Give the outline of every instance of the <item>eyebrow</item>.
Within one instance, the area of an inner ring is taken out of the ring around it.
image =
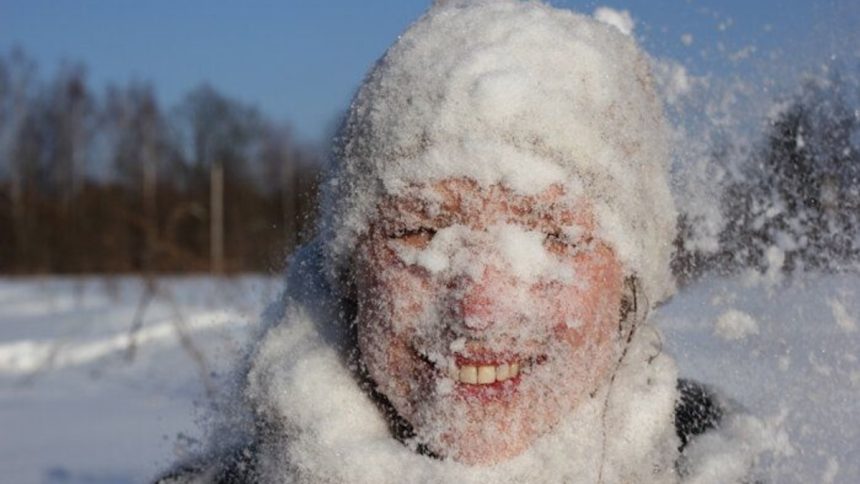
[[[379,204],[377,208],[378,212],[377,223],[381,223],[387,230],[400,229],[411,226],[430,225],[437,227],[444,227],[459,223],[469,223],[467,213],[447,207],[445,203],[436,201],[403,196],[392,196]],[[536,202],[532,199],[520,199],[507,199],[507,211],[500,218],[526,226],[544,229],[556,229],[569,226],[587,226],[587,223],[578,222],[574,214],[574,208],[566,203],[560,203],[556,200],[549,202]]]
[[[391,220],[394,220],[404,216],[411,216],[415,218],[426,219],[431,219],[431,207],[427,206],[432,202],[420,200],[414,198],[400,197],[396,198],[392,197],[382,201],[377,207],[379,218]]]

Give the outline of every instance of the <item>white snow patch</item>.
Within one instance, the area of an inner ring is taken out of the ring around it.
[[[746,338],[747,336],[759,333],[758,322],[751,316],[741,311],[732,309],[723,313],[716,322],[714,333],[724,339],[729,340],[738,340]]]
[[[787,413],[783,411],[776,415],[765,419],[743,414],[730,415],[720,425],[721,429],[720,433],[707,433],[692,442],[685,452],[685,462],[691,464],[692,470],[683,482],[687,484],[718,484],[747,482],[757,459],[765,452],[778,457],[791,457],[795,452],[783,425]]]
[[[853,302],[860,300],[860,275],[822,275],[795,273],[793,280],[774,286],[763,280],[755,284],[743,279],[707,279],[683,290],[656,314],[666,341],[665,350],[677,358],[681,375],[714,385],[720,392],[758,417],[776,415],[781,419],[764,419],[767,426],[784,433],[786,439],[772,458],[760,459],[754,466],[758,478],[748,482],[821,482],[826,470],[839,465],[833,482],[846,483],[860,482],[860,428],[856,424],[860,416],[860,365],[856,356],[860,341],[860,331],[846,332],[831,320],[830,300],[837,296],[850,314],[857,312]],[[741,341],[725,339],[713,333],[715,322],[729,310],[737,310],[756,320],[759,334],[756,338]]]
[[[676,105],[690,96],[696,87],[703,87],[707,84],[705,78],[692,76],[682,64],[668,59],[653,59],[652,64],[653,72],[655,76],[663,98],[668,105]]]
[[[420,266],[435,274],[445,271],[453,271],[477,279],[483,275],[474,271],[482,271],[485,265],[477,260],[490,261],[490,264],[509,270],[519,278],[525,281],[533,282],[542,277],[550,280],[571,281],[575,275],[568,265],[560,264],[558,258],[547,251],[544,242],[546,235],[540,231],[528,230],[517,224],[497,224],[482,230],[475,230],[463,225],[454,224],[437,231],[427,246],[421,249],[403,245],[393,241],[391,245],[400,259],[407,264]]]
[[[140,278],[0,278],[0,466],[3,482],[18,483],[102,482],[107,483],[150,482],[182,456],[199,447],[202,434],[200,414],[209,401],[196,357],[206,364],[206,374],[218,397],[225,390],[224,379],[241,354],[266,303],[274,299],[281,285],[278,279],[248,277],[228,279],[200,278],[162,278],[157,284],[174,302],[157,296],[146,310],[133,358],[128,357],[127,335],[145,287]],[[193,356],[184,348],[173,324],[177,309],[183,320],[179,323],[197,355]]]
[[[828,301],[834,319],[839,328],[846,333],[852,333],[857,331],[857,323],[855,318],[851,317],[848,311],[842,302],[838,299],[834,298],[830,298]]]
[[[827,465],[822,476],[821,480],[822,484],[830,484],[834,483],[837,476],[839,472],[839,465],[838,461],[835,457],[831,456],[828,459]]]
[[[751,46],[746,46],[729,55],[728,54],[728,59],[734,62],[736,62],[750,58],[757,50],[756,46],[749,45]]]
[[[626,35],[631,36],[635,27],[635,22],[629,11],[625,10],[618,10],[608,7],[602,6],[596,8],[593,15],[599,21],[614,27]]]
[[[772,245],[765,250],[765,259],[767,266],[763,273],[754,269],[748,269],[745,274],[746,283],[751,286],[755,286],[760,284],[764,284],[769,287],[774,287],[783,281],[784,276],[782,268],[785,262],[785,251],[777,245]],[[787,247],[795,241],[783,238],[782,245]],[[778,211],[779,209],[775,207],[771,210]]]
[[[126,331],[82,341],[71,342],[19,340],[14,342],[0,345],[0,372],[12,375],[22,375],[37,371],[46,365],[55,370],[67,367],[84,365],[106,357],[126,351],[133,342],[139,345],[163,345],[177,338],[177,321],[164,321],[148,325],[136,333],[134,338]],[[216,329],[235,321],[235,315],[222,310],[197,312],[188,323],[182,323],[184,330],[194,332],[206,329]]]

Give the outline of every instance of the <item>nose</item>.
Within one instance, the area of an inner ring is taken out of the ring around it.
[[[504,312],[503,308],[512,301],[505,301],[508,292],[505,288],[511,285],[503,272],[491,266],[484,268],[479,277],[475,278],[466,276],[459,279],[456,285],[460,295],[455,307],[466,328],[476,331],[488,329],[502,317]]]

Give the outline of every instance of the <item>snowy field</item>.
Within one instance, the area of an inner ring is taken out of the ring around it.
[[[129,355],[129,332],[145,288],[137,279],[27,279],[0,280],[0,470],[0,483],[144,483],[194,445],[200,434],[195,423],[208,402],[207,386],[217,389],[219,379],[245,343],[243,337],[266,303],[275,299],[278,292],[278,279],[246,278],[227,280],[192,278],[173,278],[159,281],[160,295],[152,300],[137,334],[134,355]]]
[[[657,316],[665,338],[667,351],[676,356],[682,374],[713,385],[764,421],[773,433],[776,459],[763,463],[765,482],[784,483],[860,483],[860,332],[860,276],[804,276],[793,282],[763,281],[757,277],[741,278],[731,281],[716,279],[702,282],[686,290],[660,309]]]
[[[12,483],[108,483],[145,482],[183,453],[194,447],[201,434],[197,426],[211,394],[217,394],[228,367],[234,361],[264,305],[278,295],[280,281],[275,278],[248,277],[235,279],[175,278],[159,280],[156,296],[145,310],[140,329],[129,336],[146,287],[138,279],[0,279],[0,481]],[[768,482],[827,483],[860,483],[860,280],[858,276],[808,276],[789,284],[758,281],[751,278],[705,280],[681,292],[655,315],[664,332],[665,350],[677,357],[682,374],[710,383],[760,418],[772,437],[773,452],[762,465],[763,476]]]

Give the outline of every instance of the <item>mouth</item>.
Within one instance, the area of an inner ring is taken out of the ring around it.
[[[456,355],[445,370],[441,370],[437,364],[420,351],[416,351],[419,357],[428,365],[436,369],[438,373],[445,375],[459,385],[472,387],[497,386],[505,382],[512,383],[518,382],[521,376],[530,372],[533,367],[544,363],[547,359],[546,354],[532,357],[525,357],[516,355],[496,356],[485,353],[477,356]]]
[[[451,379],[458,383],[466,385],[491,385],[498,382],[502,382],[512,379],[516,379],[520,373],[520,369],[526,366],[517,359],[501,363],[497,363],[488,361],[465,361],[461,358],[457,358],[457,363],[453,365],[449,368],[448,375]]]

